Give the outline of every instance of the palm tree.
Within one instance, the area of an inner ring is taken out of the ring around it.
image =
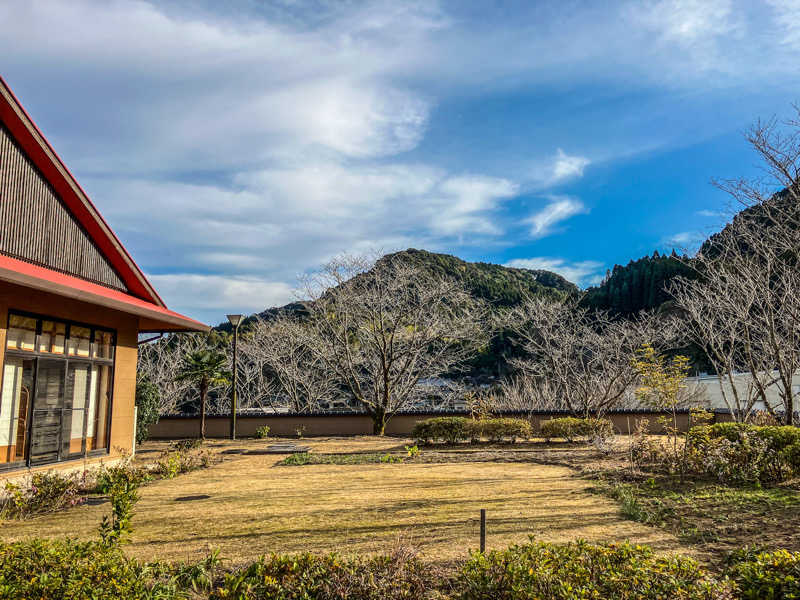
[[[205,440],[205,425],[206,405],[208,390],[211,385],[228,384],[228,373],[225,367],[226,359],[225,355],[213,349],[201,349],[186,354],[182,365],[176,377],[177,381],[189,380],[195,382],[199,388],[200,398],[200,438]]]

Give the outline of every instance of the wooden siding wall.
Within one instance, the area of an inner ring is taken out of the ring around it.
[[[46,267],[122,291],[128,291],[123,281],[80,226],[29,159],[11,137],[7,129],[0,123],[0,253]]]

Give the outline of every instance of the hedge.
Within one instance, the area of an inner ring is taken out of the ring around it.
[[[552,600],[576,600],[585,598],[653,600],[671,598],[686,600],[722,600],[731,598],[731,589],[728,583],[713,579],[691,558],[678,556],[656,557],[649,548],[627,544],[594,545],[579,541],[562,545],[543,543],[531,543],[485,554],[474,554],[462,569],[459,584],[461,600],[532,600],[538,598]]]
[[[462,417],[437,417],[418,422],[412,431],[412,436],[421,443],[442,442],[453,444],[469,440],[475,441],[486,438],[494,442],[506,440],[513,442],[519,439],[529,439],[532,435],[532,428],[528,420],[513,418],[494,418],[478,420]]]
[[[546,420],[541,423],[541,435],[548,440],[555,438],[561,438],[571,442],[578,438],[605,437],[610,437],[613,433],[613,425],[609,420],[597,418],[585,418],[565,417]]]
[[[774,600],[800,597],[800,554],[782,550],[765,553],[747,548],[733,554],[722,578],[714,578],[693,559],[685,556],[656,556],[649,547],[629,544],[590,544],[584,541],[561,544],[533,542],[486,553],[473,553],[463,565],[437,566],[420,561],[411,549],[399,547],[389,555],[368,556],[318,555],[311,554],[283,555],[273,554],[236,568],[224,568],[215,554],[198,563],[142,562],[126,556],[119,548],[96,542],[33,539],[21,542],[0,543],[0,600],[23,598],[57,598],[67,600],[111,599],[126,600],[197,598],[251,600],[269,598],[279,600],[420,600],[437,598],[443,600],[577,600],[587,598],[710,600]]]
[[[740,562],[736,562],[727,570],[727,574],[736,583],[740,598],[744,600],[774,600],[796,598],[800,598],[800,553],[783,550],[772,552],[762,552]]]

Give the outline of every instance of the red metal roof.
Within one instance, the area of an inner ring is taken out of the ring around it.
[[[180,329],[176,321],[183,323],[182,329],[197,330],[209,330],[206,325],[168,310],[165,304],[69,170],[56,153],[4,80],[0,76],[0,119],[56,192],[96,245],[122,278],[130,294],[108,289],[84,280],[4,256],[0,256],[0,278],[47,290],[74,297],[76,292],[82,299],[107,306],[112,302],[117,309],[142,315],[142,311],[148,310],[148,316],[154,318],[158,315],[172,326],[165,330]]]

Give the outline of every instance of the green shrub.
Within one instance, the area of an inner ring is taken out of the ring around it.
[[[5,482],[4,493],[0,498],[0,518],[11,519],[23,519],[36,515],[55,511],[80,504],[86,500],[85,493],[85,474],[80,476],[76,473],[40,472],[31,475],[29,479],[23,482]]]
[[[591,439],[595,438],[606,439],[613,435],[613,425],[609,420],[597,418],[588,418],[565,417],[546,420],[541,423],[541,435],[549,441],[551,438],[561,438],[566,440],[572,442],[579,438],[584,438]]]
[[[224,577],[224,582],[219,586],[213,598],[235,598],[241,600],[271,599],[346,600],[414,600],[432,597],[430,591],[441,585],[435,571],[415,558],[413,554],[399,550],[387,556],[349,558],[336,555],[319,556],[311,554],[291,555],[270,555]]]
[[[125,541],[132,531],[133,508],[139,498],[138,488],[145,480],[137,469],[128,468],[125,460],[120,465],[106,469],[103,478],[112,509],[111,517],[104,516],[99,528],[101,542],[106,545],[115,545]]]
[[[158,388],[145,374],[139,373],[137,375],[135,395],[136,413],[136,443],[140,444],[148,438],[149,434],[149,428],[158,422],[160,415],[160,393]]]
[[[752,556],[744,553],[742,562],[735,562],[726,572],[736,584],[742,600],[777,600],[795,598],[800,598],[800,553],[793,553],[786,550],[780,550],[773,552],[762,552]]]
[[[714,424],[690,428],[688,439],[692,451],[691,456],[696,471],[716,477],[720,481],[730,483],[764,483],[781,481],[788,475],[800,473],[800,428],[792,426],[760,426],[738,423],[718,423]]]
[[[109,546],[96,542],[78,542],[70,540],[34,540],[0,544],[0,599],[33,598],[75,600],[116,598],[127,600],[141,600],[155,598],[167,600],[184,596],[178,596],[175,584],[170,580],[156,577],[151,567],[126,557],[117,546]]]
[[[510,418],[492,418],[474,421],[471,421],[468,426],[469,437],[473,439],[487,438],[493,442],[499,442],[507,439],[513,443],[518,439],[529,439],[532,435],[532,428],[530,423],[526,419]]]
[[[584,598],[627,598],[641,600],[676,598],[684,600],[719,600],[731,598],[728,584],[716,581],[703,571],[693,559],[686,557],[656,557],[649,548],[627,544],[593,545],[580,541],[563,545],[540,543],[513,546],[504,551],[496,551],[486,554],[474,553],[462,568],[459,583],[461,600],[531,600],[538,598],[553,600],[576,600]]]
[[[270,427],[266,425],[257,428],[255,433],[255,437],[259,439],[264,439],[268,438],[270,431]]]
[[[194,471],[200,469],[209,467],[214,461],[211,453],[206,450],[186,450],[180,449],[173,451],[166,451],[161,454],[151,468],[152,473],[162,478],[171,479],[180,474]]]
[[[464,417],[437,417],[422,421],[417,423],[412,431],[412,437],[423,444],[440,441],[453,444],[469,439],[469,428],[472,420]]]

